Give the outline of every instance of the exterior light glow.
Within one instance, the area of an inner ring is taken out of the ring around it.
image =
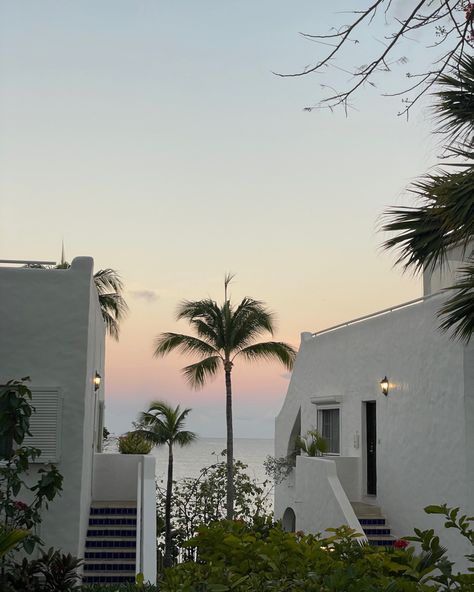
[[[94,390],[96,391],[100,388],[101,380],[101,376],[96,370],[93,381],[94,386]]]
[[[385,376],[380,382],[381,389],[383,394],[386,396],[388,395],[389,385],[389,381],[387,377]]]

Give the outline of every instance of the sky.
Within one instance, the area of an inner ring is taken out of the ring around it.
[[[394,255],[381,250],[380,216],[388,206],[413,203],[404,188],[435,161],[436,149],[427,102],[421,102],[408,119],[396,116],[402,105],[399,98],[381,98],[379,89],[369,88],[353,99],[347,116],[342,109],[303,111],[324,96],[323,84],[340,88],[351,78],[342,69],[300,78],[280,78],[274,72],[295,72],[316,61],[326,48],[303,39],[298,32],[325,32],[346,17],[336,12],[345,7],[361,7],[366,2],[315,2],[311,0],[83,0],[0,0],[0,259],[59,259],[63,239],[68,260],[85,255],[93,256],[96,269],[111,267],[121,272],[130,313],[122,325],[119,343],[107,339],[106,377],[106,426],[115,433],[124,433],[150,401],[160,399],[192,408],[188,426],[204,438],[225,436],[223,376],[197,392],[191,390],[179,373],[188,360],[176,354],[160,360],[152,358],[154,337],[164,331],[188,332],[187,325],[175,321],[176,306],[182,299],[223,298],[223,274],[235,272],[230,295],[235,302],[247,295],[266,302],[278,318],[276,338],[298,347],[301,332],[317,330],[421,296],[421,282],[394,266]],[[288,386],[289,374],[276,364],[236,365],[234,372],[234,436],[270,438]],[[346,59],[361,65],[385,33],[383,23],[346,54]],[[423,54],[423,39],[417,39],[407,54],[409,66],[396,67],[385,81],[392,90],[404,85],[406,68],[417,64]]]

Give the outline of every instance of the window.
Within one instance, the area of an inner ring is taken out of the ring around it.
[[[318,410],[318,429],[321,434],[328,442],[328,452],[332,454],[340,454],[340,412],[339,408],[332,408],[330,409],[322,409]]]

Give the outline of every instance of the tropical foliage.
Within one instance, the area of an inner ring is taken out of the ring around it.
[[[0,521],[5,531],[21,529],[28,531],[28,536],[21,537],[21,547],[30,554],[41,540],[36,531],[42,520],[42,512],[62,489],[62,476],[54,465],[46,465],[37,471],[38,477],[36,482],[32,480],[29,474],[30,462],[34,461],[42,454],[38,448],[24,446],[23,441],[26,435],[30,435],[30,418],[34,410],[31,404],[32,393],[25,383],[30,379],[26,377],[19,381],[11,380],[0,388],[0,438],[2,445],[0,453]]]
[[[408,543],[408,537],[393,548],[375,547],[360,543],[358,534],[347,527],[329,529],[326,536],[284,532],[279,526],[266,530],[253,528],[241,521],[223,521],[199,528],[197,535],[186,544],[197,551],[198,561],[184,563],[166,571],[160,587],[161,592],[185,591],[190,592],[258,592],[264,591],[281,592],[379,592],[383,590],[392,592],[438,592],[452,590],[463,592],[473,591],[474,573],[456,573],[433,530],[417,531],[413,538],[422,548],[418,551]],[[472,520],[465,516],[458,518],[458,509],[450,509],[443,506],[431,506],[425,509],[430,513],[442,513],[446,515],[446,527],[457,528],[462,535],[469,539],[470,524]]]
[[[132,431],[127,433],[123,435],[118,438],[118,449],[121,454],[149,454],[154,446],[154,444],[143,437],[141,433]]]
[[[474,154],[473,150],[474,118],[474,57],[464,56],[451,74],[444,74],[440,77],[434,112],[439,124],[437,131],[444,136],[446,156],[452,161],[427,174],[412,185],[411,190],[421,204],[416,207],[393,207],[386,212],[384,230],[395,234],[384,243],[385,248],[398,250],[398,263],[418,272],[445,261],[448,249],[460,246],[467,260],[457,280],[448,290],[449,298],[439,312],[441,319],[441,329],[452,330],[455,337],[468,343],[474,331],[474,253],[473,249],[474,231]]]
[[[195,535],[200,526],[223,520],[226,515],[226,461],[218,461],[212,465],[202,468],[197,478],[187,478],[174,483],[173,494],[173,502],[171,512],[171,527],[174,534],[173,539],[173,555],[188,558],[194,556],[194,551],[183,547],[184,543]],[[258,482],[249,476],[246,465],[239,460],[235,460],[233,469],[235,496],[235,512],[239,519],[251,525],[272,523],[271,512],[271,501],[272,487],[270,481]],[[161,537],[163,526],[160,522],[159,517],[165,514],[166,491],[158,482],[157,487],[157,509],[159,542]]]
[[[321,456],[327,453],[329,449],[328,441],[315,429],[307,430],[306,436],[298,436],[296,443],[296,447],[308,456],[312,457]]]
[[[187,416],[191,410],[187,408],[182,410],[179,405],[175,408],[162,401],[153,401],[148,410],[140,415],[139,424],[141,426],[138,432],[143,439],[154,446],[166,445],[168,449],[168,470],[165,503],[165,566],[170,566],[172,562],[172,550],[173,546],[171,524],[173,477],[173,447],[177,445],[182,447],[187,446],[196,440],[196,434],[184,428]]]
[[[224,371],[226,392],[227,456],[227,518],[232,519],[234,511],[233,467],[232,382],[231,375],[236,358],[252,361],[267,360],[278,360],[288,369],[292,368],[296,351],[287,343],[272,341],[255,343],[256,339],[267,332],[273,335],[274,329],[274,316],[262,302],[246,297],[237,305],[233,305],[227,295],[227,287],[233,276],[227,275],[225,279],[225,294],[224,301],[221,305],[210,299],[195,301],[184,301],[179,305],[177,319],[189,321],[197,336],[168,332],[160,334],[156,339],[154,345],[154,356],[159,357],[176,350],[186,355],[196,356],[198,361],[187,366],[183,370],[184,377],[193,388],[202,388],[208,380],[216,376],[219,372]]]

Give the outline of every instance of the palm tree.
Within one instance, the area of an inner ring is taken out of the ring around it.
[[[473,145],[474,123],[474,57],[465,56],[452,74],[442,75],[439,80],[441,87],[436,94],[434,113],[439,122],[437,131],[446,137],[446,155],[454,157],[454,161],[426,175],[412,185],[411,190],[421,203],[418,207],[390,208],[385,214],[386,222],[382,229],[396,234],[383,243],[385,248],[394,248],[398,250],[398,262],[418,272],[443,262],[450,247],[462,245],[466,261],[456,282],[447,290],[452,294],[437,314],[442,318],[441,329],[453,329],[453,336],[468,343],[474,332],[474,252],[471,247],[474,236],[474,156]]]
[[[192,387],[198,389],[203,387],[207,380],[217,375],[220,370],[224,369],[226,393],[227,459],[227,498],[226,503],[227,519],[232,520],[234,506],[233,461],[232,381],[231,376],[235,359],[239,356],[249,361],[254,361],[263,359],[280,361],[288,370],[292,369],[296,353],[293,347],[285,343],[272,341],[260,343],[253,343],[255,339],[265,332],[274,333],[274,317],[265,307],[263,303],[246,297],[235,307],[227,297],[227,288],[233,276],[227,275],[225,279],[225,297],[222,306],[210,299],[195,301],[184,301],[178,306],[177,319],[186,319],[196,332],[197,336],[186,335],[169,332],[163,333],[156,337],[154,344],[154,357],[160,357],[177,350],[184,354],[191,354],[200,357],[199,361],[183,368],[183,375]]]
[[[187,408],[182,411],[179,405],[174,409],[165,402],[161,401],[153,401],[146,412],[140,414],[139,423],[140,427],[139,432],[146,440],[155,446],[168,445],[168,469],[165,508],[165,551],[164,564],[166,568],[172,565],[171,507],[172,499],[173,473],[173,446],[176,444],[182,447],[189,445],[196,440],[197,436],[194,432],[183,429],[185,420],[191,409]]]

